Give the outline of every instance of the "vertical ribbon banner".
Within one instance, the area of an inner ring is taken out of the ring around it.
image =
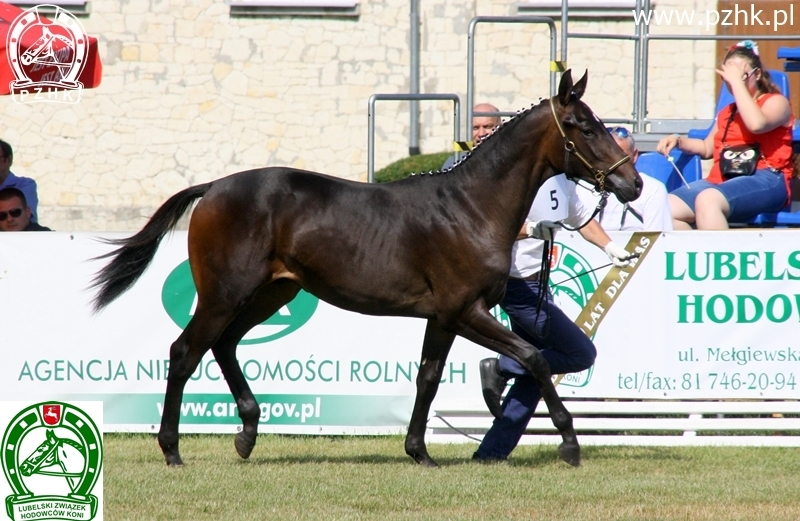
[[[610,269],[598,287],[576,319],[575,322],[590,339],[596,332],[597,328],[623,290],[631,276],[635,273],[639,266],[651,249],[661,232],[634,232],[625,247],[626,252],[639,253],[639,257],[631,260],[629,265],[621,268],[614,266]]]

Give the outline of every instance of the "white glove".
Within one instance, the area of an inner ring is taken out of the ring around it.
[[[547,220],[543,220],[539,221],[531,221],[526,223],[526,232],[528,237],[536,239],[549,241],[554,239],[556,230],[560,227],[560,224]]]
[[[614,265],[618,267],[624,267],[630,264],[629,256],[630,258],[630,253],[613,242],[609,242],[605,247],[604,250]]]

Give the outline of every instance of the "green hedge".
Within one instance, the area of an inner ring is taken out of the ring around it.
[[[439,153],[417,155],[396,161],[375,173],[375,183],[383,183],[398,180],[408,177],[412,173],[419,173],[439,170],[449,156],[453,154],[452,152],[443,152]]]

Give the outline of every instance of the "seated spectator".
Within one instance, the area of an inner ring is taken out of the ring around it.
[[[6,142],[0,139],[0,190],[7,188],[15,188],[20,190],[24,194],[31,212],[30,220],[34,222],[38,222],[38,199],[36,182],[30,178],[17,176],[10,171],[11,166],[13,162],[13,152],[12,147]]]
[[[31,220],[32,212],[26,201],[24,193],[20,190],[16,188],[5,188],[0,190],[0,231],[52,231],[50,228],[39,225]]]
[[[608,197],[605,206],[596,217],[605,231],[672,231],[673,227],[666,187],[662,182],[639,171],[643,184],[641,194],[636,200],[622,205],[613,194]],[[634,164],[639,154],[633,136],[623,127],[615,127],[608,129],[619,146],[631,159]],[[588,208],[596,208],[601,197],[589,185],[582,181],[577,184],[580,188],[576,191],[584,206]]]
[[[472,135],[473,148],[479,144],[482,140],[493,132],[495,128],[501,124],[501,118],[498,116],[473,116]],[[499,108],[487,103],[482,103],[474,106],[473,112],[499,112]],[[441,169],[443,171],[454,166],[455,161],[453,156],[447,158]]]
[[[704,159],[713,158],[713,164],[708,177],[679,188],[670,193],[669,200],[675,229],[691,229],[693,223],[697,229],[720,230],[729,228],[729,222],[743,222],[763,212],[778,212],[789,203],[790,183],[793,176],[792,149],[792,129],[794,120],[788,99],[782,95],[761,62],[756,43],[747,40],[731,46],[717,72],[726,83],[735,101],[720,111],[708,136],[704,139],[691,139],[674,135],[662,139],[656,147],[659,152],[666,155],[675,147],[684,152],[699,155]]]

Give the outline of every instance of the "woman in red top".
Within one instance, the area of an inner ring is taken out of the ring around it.
[[[675,147],[684,152],[699,155],[704,159],[713,158],[714,162],[708,177],[670,192],[669,201],[675,230],[690,229],[693,223],[697,229],[719,230],[728,228],[728,222],[743,222],[760,213],[780,211],[789,201],[789,186],[793,174],[792,157],[792,128],[794,120],[788,99],[782,95],[762,65],[756,44],[748,39],[731,47],[717,72],[726,83],[736,101],[721,110],[708,136],[704,139],[691,139],[674,135],[662,139],[657,146],[658,151],[666,155]],[[720,169],[720,150],[726,145],[755,144],[761,147],[755,174],[725,179]]]

